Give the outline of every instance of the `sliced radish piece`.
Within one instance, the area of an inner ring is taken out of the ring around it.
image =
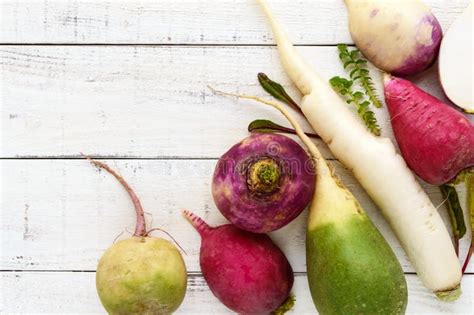
[[[465,11],[451,26],[446,33],[441,44],[439,60],[439,71],[441,84],[447,97],[456,105],[467,113],[474,114],[474,102],[473,79],[474,74],[473,55],[473,31],[474,25],[473,8],[472,3]]]

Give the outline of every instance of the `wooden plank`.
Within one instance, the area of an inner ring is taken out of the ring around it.
[[[104,250],[112,244],[113,240],[126,230],[133,231],[134,213],[130,200],[113,177],[97,170],[84,160],[2,160],[0,164],[6,184],[3,191],[0,239],[4,240],[0,258],[0,270],[95,270],[97,262]],[[184,256],[189,272],[199,272],[199,236],[179,213],[184,208],[190,209],[214,226],[227,222],[214,205],[211,194],[211,179],[216,160],[111,160],[109,164],[119,170],[135,189],[142,201],[144,208],[148,213],[149,227],[160,227],[172,234],[188,253]],[[354,194],[395,251],[405,271],[414,272],[398,242],[380,213],[349,172],[338,163],[334,163],[338,175]],[[270,234],[276,243],[283,249],[296,272],[305,272],[305,224],[307,216],[305,212],[285,228]],[[443,202],[437,187],[424,185],[435,206]],[[461,243],[461,257],[465,256],[468,246],[469,235]],[[444,206],[440,206],[440,211],[447,223]],[[461,202],[465,202],[465,192],[460,192]],[[473,271],[474,263],[470,263],[469,272]],[[130,236],[129,232],[125,232],[122,237]]]
[[[2,83],[0,103],[3,143],[0,149],[0,157],[23,157],[78,156],[80,151],[103,157],[208,157],[217,158],[232,145],[248,135],[246,129],[249,122],[258,118],[267,118],[287,125],[282,115],[273,109],[255,103],[214,95],[206,86],[211,85],[225,90],[268,96],[257,84],[256,74],[263,71],[286,86],[295,99],[299,101],[299,94],[293,87],[281,68],[276,49],[272,47],[197,47],[61,46],[2,46],[0,50],[0,79]],[[335,75],[345,75],[334,47],[299,47],[303,56],[327,79]],[[436,66],[416,82],[439,97],[444,98],[438,84]],[[388,115],[385,109],[375,109],[385,135],[391,137]],[[373,75],[379,94],[382,95],[380,72],[374,70]],[[332,157],[322,145],[325,157]],[[307,130],[311,129],[301,120]]]
[[[0,3],[1,18],[0,43],[72,43],[76,44],[93,43],[174,44],[274,44],[272,35],[260,9],[254,0],[205,0],[170,0],[116,1],[64,0],[20,1],[7,0]],[[301,0],[297,1],[279,0],[270,0],[275,13],[291,32],[294,41],[299,44],[325,44],[350,43],[351,39],[348,31],[346,9],[342,0]],[[468,4],[470,0],[424,0],[432,9],[445,30],[453,20]]]
[[[6,314],[20,313],[25,314],[37,313],[88,314],[105,314],[96,293],[95,284],[95,273],[80,273],[60,272],[56,273],[40,272],[1,272],[3,286],[8,289],[4,291],[4,302],[1,310]],[[423,287],[416,275],[406,275],[410,294],[407,314],[467,314],[472,314],[474,297],[474,275],[466,275],[462,281],[463,295],[455,303],[444,303],[439,301]],[[176,314],[228,314],[232,313],[213,296],[201,275],[191,275],[188,280],[188,289],[183,303]],[[295,278],[293,292],[296,297],[296,303],[294,309],[288,314],[314,314],[316,310],[312,301],[307,283],[307,277],[303,274],[298,274]],[[28,301],[28,303],[18,303],[18,301]]]

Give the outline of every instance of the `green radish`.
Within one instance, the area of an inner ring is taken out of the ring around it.
[[[302,94],[301,110],[315,131],[328,146],[334,156],[350,170],[378,207],[393,229],[424,285],[440,299],[446,301],[456,300],[461,294],[460,282],[462,274],[461,267],[448,231],[440,215],[391,141],[387,138],[374,136],[361,124],[359,119],[348,109],[345,102],[303,59],[292,44],[281,26],[277,23],[264,0],[258,0],[265,12],[272,27],[283,67],[288,75]]]
[[[308,279],[313,300],[319,313],[324,314],[404,314],[407,304],[407,286],[403,271],[393,251],[352,194],[335,175],[333,169],[324,159],[316,146],[304,132],[296,121],[281,104],[260,99],[254,96],[232,94],[215,91],[219,93],[258,101],[278,109],[289,121],[302,141],[306,146],[316,166],[316,187],[309,211],[306,245],[306,252]]]

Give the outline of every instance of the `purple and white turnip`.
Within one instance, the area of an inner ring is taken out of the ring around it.
[[[226,152],[219,160],[215,169],[212,185],[212,194],[217,207],[226,218],[239,228],[256,233],[265,233],[281,228],[293,220],[303,211],[310,201],[313,194],[315,178],[314,167],[311,159],[301,146],[293,140],[285,136],[276,134],[255,134],[239,142]]]
[[[442,36],[442,32],[439,22],[427,6],[418,0],[345,0],[348,11],[349,25],[352,38],[357,46],[367,59],[379,68],[388,72],[398,75],[409,75],[418,73],[430,66],[435,60],[438,54]]]
[[[294,280],[292,268],[284,254],[266,234],[257,234],[242,230],[230,224],[215,227],[211,227],[200,218],[187,210],[183,212],[185,217],[194,227],[201,236],[200,263],[202,273],[213,294],[225,305],[232,310],[240,314],[268,314],[282,305],[289,296]]]
[[[92,164],[104,169],[115,177],[128,193],[134,205],[137,218],[135,232],[131,238],[118,241],[108,248],[101,258],[97,267],[96,278],[97,291],[102,304],[109,314],[141,314],[158,315],[170,314],[177,310],[184,298],[187,284],[186,266],[179,250],[170,242],[164,239],[150,236],[146,228],[143,208],[137,196],[133,190],[123,178],[106,164],[95,160],[90,160]]]

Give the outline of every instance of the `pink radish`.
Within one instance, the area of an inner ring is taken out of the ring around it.
[[[385,98],[390,115],[394,133],[404,159],[412,170],[425,181],[431,184],[438,185],[446,183],[454,178],[463,170],[474,166],[474,125],[461,113],[429,94],[425,92],[409,81],[385,74],[384,78]]]
[[[200,218],[187,210],[183,212],[186,219],[195,227],[202,239],[200,254],[200,264],[202,273],[212,292],[220,301],[233,311],[243,314],[267,314],[273,311],[283,304],[290,294],[294,279],[292,268],[284,254],[266,234],[256,234],[242,230],[230,224],[217,227],[211,227]]]

